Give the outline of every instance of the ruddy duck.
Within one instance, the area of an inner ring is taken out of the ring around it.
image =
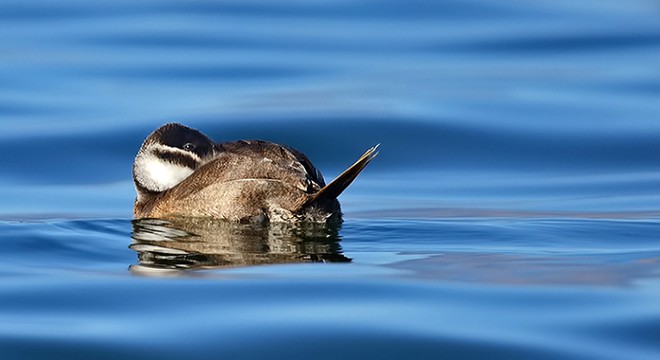
[[[207,217],[235,221],[268,222],[290,222],[305,221],[322,222],[341,219],[341,212],[338,197],[378,153],[377,145],[368,150],[351,166],[326,186],[322,175],[305,155],[287,146],[259,140],[214,143],[210,138],[196,130],[177,123],[171,123],[162,126],[147,137],[136,156],[133,167],[133,178],[137,193],[134,209],[134,218]]]

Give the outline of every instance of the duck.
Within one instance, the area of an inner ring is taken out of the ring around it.
[[[288,146],[262,140],[245,140],[217,143],[200,131],[178,123],[167,123],[154,130],[143,142],[134,160],[132,171],[136,194],[133,213],[135,219],[155,218],[162,219],[188,217],[220,219],[235,222],[267,223],[272,222],[324,222],[341,221],[342,215],[338,197],[378,154],[379,144],[369,149],[353,164],[327,185],[322,174],[303,153]]]

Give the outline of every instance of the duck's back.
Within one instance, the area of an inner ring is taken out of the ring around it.
[[[325,185],[323,177],[306,156],[299,152],[290,148],[269,142],[255,140],[224,143],[216,145],[218,156],[201,167],[176,186],[160,194],[150,203],[135,211],[142,217],[194,216],[220,218],[236,221],[252,220],[261,221],[265,220],[288,221],[297,216],[306,216],[298,212],[302,206]],[[339,203],[335,200],[322,209],[320,216],[339,214]]]

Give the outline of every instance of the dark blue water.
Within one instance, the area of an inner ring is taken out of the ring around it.
[[[194,1],[24,1],[0,1],[0,358],[9,359],[48,358],[321,358],[532,358],[657,359],[660,353],[660,5],[653,1],[557,1],[538,4],[518,1]],[[156,127],[171,120],[194,126],[218,141],[259,138],[288,144],[308,154],[329,181],[372,145],[381,143],[381,153],[341,198],[346,220],[340,228],[246,227],[212,223],[131,222],[133,195],[131,163],[142,140]]]

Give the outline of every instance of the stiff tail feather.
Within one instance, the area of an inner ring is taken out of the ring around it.
[[[355,179],[360,173],[378,154],[378,148],[381,144],[378,144],[368,150],[352,165],[331,182],[325,186],[302,206],[305,207],[315,204],[320,204],[326,201],[336,199]]]

